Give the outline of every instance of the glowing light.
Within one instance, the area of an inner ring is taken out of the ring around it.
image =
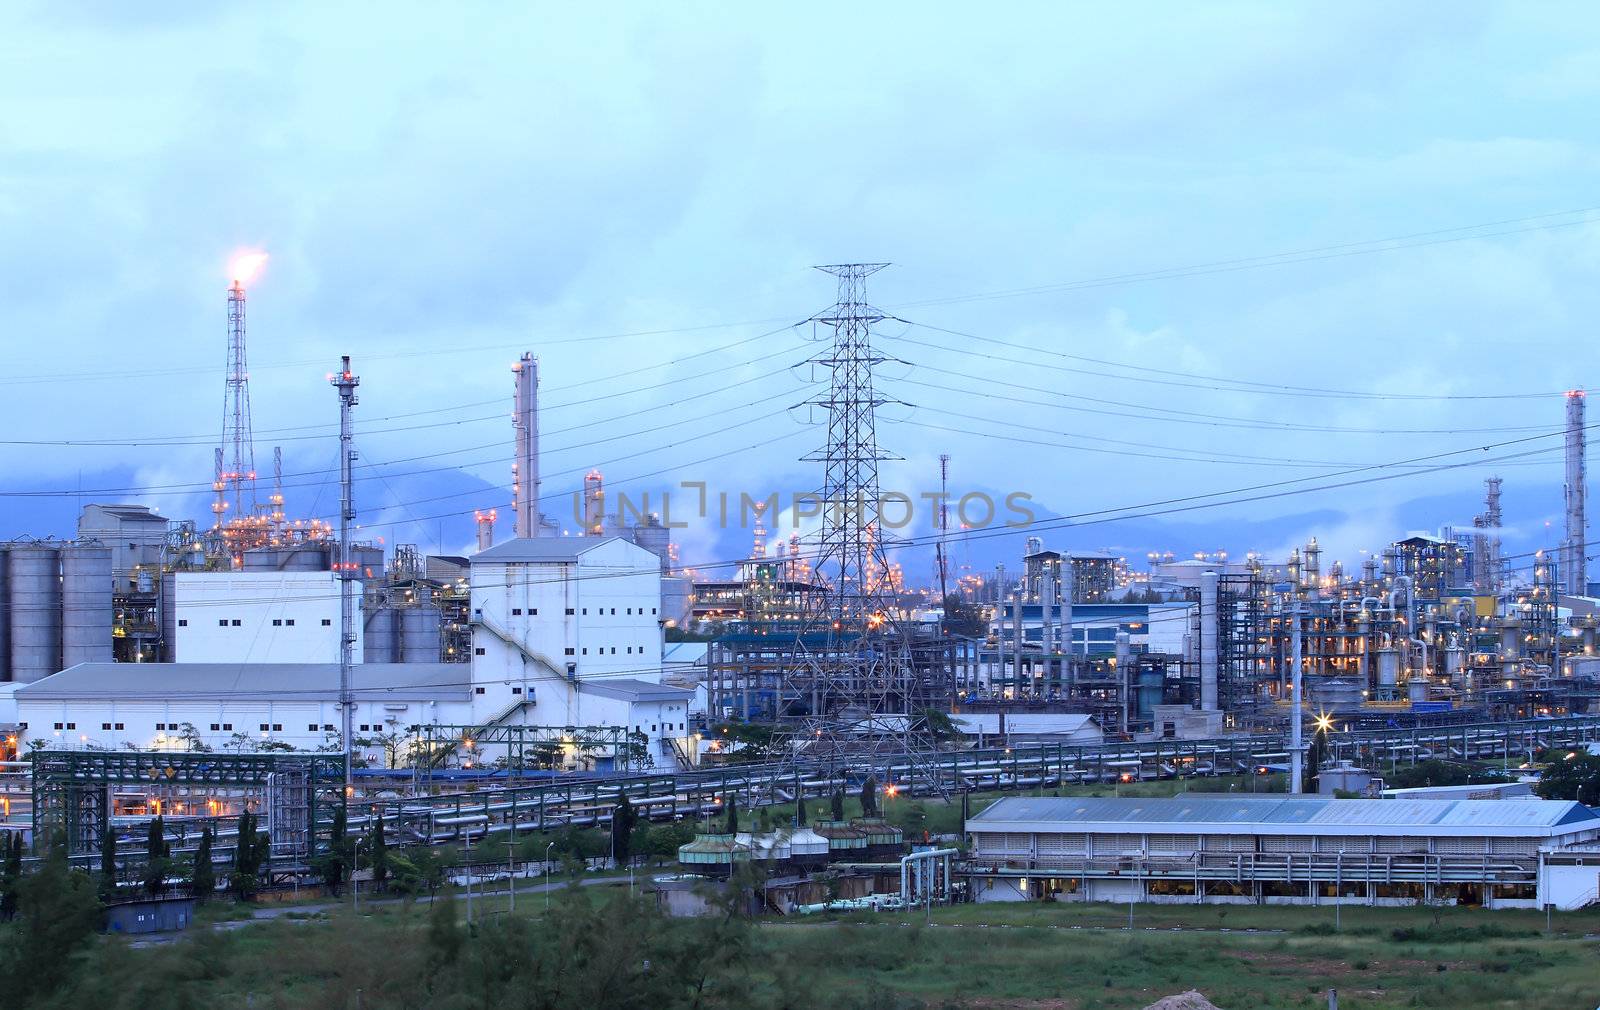
[[[232,280],[241,285],[248,284],[257,277],[269,258],[267,253],[259,251],[252,250],[238,253],[229,261],[229,272]]]

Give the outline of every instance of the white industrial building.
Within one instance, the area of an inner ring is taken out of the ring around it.
[[[357,664],[353,680],[355,739],[369,739],[419,726],[491,727],[621,727],[638,736],[648,764],[669,766],[694,751],[687,740],[691,691],[661,684],[660,559],[623,538],[551,538],[509,540],[471,558],[473,653],[470,664],[412,663]],[[137,747],[184,746],[190,738],[212,748],[240,747],[240,735],[301,749],[328,746],[338,727],[338,585],[327,572],[181,574],[177,606],[179,663],[143,664],[83,663],[13,692],[16,719],[26,739],[62,746]]]
[[[338,657],[340,634],[340,579],[333,573],[325,571],[247,571],[179,572],[173,575],[173,658],[179,663],[265,663],[288,664],[322,663]],[[362,625],[357,621],[355,657],[362,656]]]
[[[971,885],[978,901],[1055,900],[1319,904],[1337,902],[1381,905],[1432,903],[1572,909],[1596,902],[1600,879],[1600,812],[1571,801],[1517,800],[1370,800],[1303,797],[1187,794],[1164,799],[1010,798],[999,800],[966,824],[972,838]]]

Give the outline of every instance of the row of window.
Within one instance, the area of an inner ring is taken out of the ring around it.
[[[524,616],[524,608],[516,607],[511,610],[512,616]],[[527,608],[525,613],[529,616],[538,616],[538,608]],[[635,616],[635,608],[627,607],[625,611],[625,616]],[[607,615],[607,608],[596,608],[597,615]],[[565,612],[566,616],[574,616],[574,608],[566,608]],[[617,615],[617,608],[613,607],[609,609],[609,615],[613,616]],[[638,616],[644,616],[644,608],[640,607],[636,609]],[[590,609],[586,607],[581,610],[582,616],[587,616]],[[650,615],[657,615],[657,608],[650,608]]]
[[[272,627],[292,627],[296,625],[296,620],[292,618],[272,619]],[[242,627],[242,620],[222,618],[217,621],[219,627]],[[332,624],[331,618],[322,618],[321,625],[329,628]],[[188,627],[188,619],[179,619],[176,624],[180,627]]]
[[[178,732],[182,729],[182,724],[158,722],[154,725],[157,732]],[[233,723],[212,723],[208,726],[212,732],[233,731],[234,727]],[[263,732],[281,732],[284,725],[273,723],[260,723],[259,730]],[[125,724],[121,722],[104,722],[100,725],[103,731],[117,730],[125,730]],[[308,731],[315,732],[320,730],[330,732],[335,730],[334,724],[319,725],[314,723],[308,725]],[[54,730],[75,730],[77,727],[75,722],[55,722]],[[382,729],[380,724],[372,724],[371,730]],[[368,730],[369,726],[363,724],[360,728],[364,731]]]

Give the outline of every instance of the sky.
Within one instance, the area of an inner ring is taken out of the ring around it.
[[[251,386],[259,468],[281,444],[291,513],[334,513],[337,403],[325,377],[349,353],[360,376],[358,505],[370,536],[462,550],[472,508],[498,505],[509,536],[510,365],[524,349],[540,357],[546,509],[570,523],[572,490],[596,466],[615,493],[660,495],[686,481],[756,497],[815,489],[821,469],[799,459],[820,444],[813,326],[835,292],[815,263],[887,261],[868,293],[889,318],[877,328],[879,423],[884,485],[912,496],[937,489],[938,455],[948,453],[954,492],[1028,493],[1044,515],[1078,517],[1079,526],[1041,536],[1136,554],[1169,546],[1280,553],[1311,535],[1348,560],[1411,529],[1470,524],[1484,476],[1504,476],[1507,522],[1526,543],[1559,536],[1563,389],[1600,385],[1592,357],[1600,260],[1600,14],[1586,4],[1094,5],[813,4],[786,10],[688,4],[596,10],[553,4],[364,5],[7,3],[0,17],[0,535],[66,533],[83,500],[144,501],[204,521],[213,450],[222,430],[227,262],[242,249],[270,256],[249,290]],[[732,557],[749,536],[701,522],[676,534],[689,561]],[[1014,555],[1015,535],[986,543]]]

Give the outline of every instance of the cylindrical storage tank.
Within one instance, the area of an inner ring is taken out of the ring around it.
[[[10,671],[11,654],[10,645],[10,600],[8,588],[7,573],[9,544],[0,544],[0,683],[11,680]]]
[[[654,554],[664,565],[667,561],[669,536],[669,530],[664,526],[657,524],[646,525],[642,524],[633,528],[633,539],[636,545]]]
[[[62,623],[62,669],[88,662],[110,662],[112,658],[112,627],[114,620],[113,592],[114,584],[112,549],[97,543],[68,545],[61,549]]]
[[[439,608],[428,606],[416,606],[400,610],[400,653],[396,661],[406,663],[436,663],[441,661],[442,651],[442,614]]]
[[[327,571],[331,565],[328,549],[320,545],[302,544],[294,546],[260,548],[244,552],[242,569],[246,571]]]
[[[33,682],[60,671],[61,615],[62,606],[58,548],[51,546],[28,544],[13,544],[8,555],[8,585],[11,622],[11,680],[19,682]]]
[[[351,545],[351,560],[356,565],[354,577],[364,581],[382,578],[384,571],[384,554],[382,546],[368,545]]]
[[[1399,654],[1393,650],[1382,650],[1376,654],[1376,679],[1375,686],[1379,699],[1393,699],[1398,682]]]
[[[1426,678],[1416,677],[1406,683],[1407,697],[1408,701],[1412,703],[1429,701],[1429,683]]]
[[[1453,648],[1445,651],[1445,667],[1449,682],[1453,685],[1460,681],[1465,663],[1465,653],[1463,649]]]
[[[396,652],[398,611],[386,607],[370,611],[365,615],[363,633],[363,662],[368,664],[377,663],[394,663],[399,661]]]
[[[1137,697],[1138,715],[1143,720],[1153,719],[1155,706],[1163,704],[1164,698],[1164,670],[1157,668],[1145,668],[1138,671],[1137,686]]]

